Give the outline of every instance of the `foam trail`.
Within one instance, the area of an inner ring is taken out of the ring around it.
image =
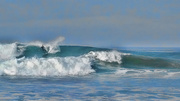
[[[23,58],[18,60],[16,59],[12,59],[7,61],[1,62],[0,67],[0,75],[6,75],[23,76],[59,76],[76,75],[85,75],[95,71],[91,68],[91,63],[89,59],[87,58],[80,57],[76,57],[54,58],[33,58],[35,57],[28,59]]]

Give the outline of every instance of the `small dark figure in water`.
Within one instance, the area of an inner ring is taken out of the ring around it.
[[[42,49],[44,53],[43,57],[47,57],[48,53],[43,44],[41,47],[41,49]]]
[[[46,51],[46,50],[44,46],[42,44],[41,48],[45,53]]]

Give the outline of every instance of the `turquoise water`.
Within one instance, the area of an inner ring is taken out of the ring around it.
[[[113,48],[115,49],[107,48],[88,47],[84,46],[59,46],[53,49],[58,51],[50,52],[47,47],[43,48],[35,44],[33,45],[22,44],[16,43],[10,44],[0,44],[0,91],[0,101],[15,100],[21,101],[34,100],[47,100],[56,101],[63,100],[83,100],[92,101],[96,100],[103,101],[134,100],[180,100],[180,63],[179,61],[180,57],[180,53],[179,48]]]

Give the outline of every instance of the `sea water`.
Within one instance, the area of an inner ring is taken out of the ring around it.
[[[41,101],[51,100],[52,101],[75,100],[80,101],[84,100],[91,101],[93,100],[102,101],[136,100],[180,100],[180,48],[102,48],[82,46],[56,46],[58,45],[53,46],[35,42],[36,43],[28,43],[30,44],[20,43],[0,44],[0,101],[12,101],[10,100],[24,101],[30,100]]]

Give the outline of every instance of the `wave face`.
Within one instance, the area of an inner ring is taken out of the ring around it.
[[[60,38],[53,42],[47,44],[40,42],[36,42],[25,44],[27,43],[18,43],[4,44],[0,44],[0,75],[27,76],[63,76],[86,75],[92,73],[106,72],[110,72],[112,68],[116,68],[117,70],[113,73],[116,74],[123,73],[127,74],[127,71],[132,71],[131,69],[136,72],[138,71],[134,69],[141,68],[145,69],[146,68],[164,69],[169,68],[180,68],[180,62],[176,59],[177,60],[162,58],[138,55],[134,55],[131,51],[131,53],[125,52],[120,52],[120,50],[115,50],[103,48],[90,47],[84,46],[61,46],[57,45],[64,39]],[[54,44],[55,45],[50,45],[50,44]],[[57,41],[57,40],[61,40],[61,41]],[[142,72],[145,73],[147,72]]]

